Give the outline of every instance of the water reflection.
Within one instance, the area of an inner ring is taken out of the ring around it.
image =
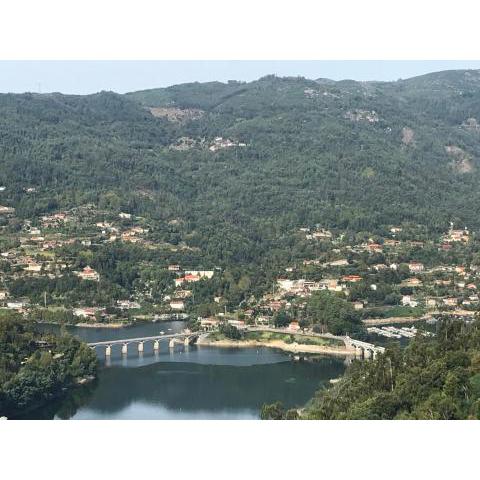
[[[235,349],[177,345],[169,349],[167,341],[161,341],[159,350],[154,349],[153,342],[146,342],[142,353],[136,348],[129,348],[127,353],[122,353],[121,345],[113,347],[111,356],[105,357],[105,348],[99,348],[97,352],[101,365],[98,380],[93,384],[76,389],[66,398],[52,403],[49,407],[30,414],[28,418],[87,419],[234,419],[258,418],[261,404],[280,400],[288,407],[303,406],[320,386],[327,384],[331,378],[338,378],[344,371],[345,367],[343,358],[324,357],[315,362],[293,362],[285,353],[266,348]],[[148,325],[134,331],[126,329],[120,331],[80,332],[85,340],[90,341],[130,338],[157,334],[153,330],[159,327]],[[180,331],[183,326],[182,322],[172,322],[171,328]],[[162,324],[163,331],[169,328]],[[78,329],[72,333],[79,334]]]
[[[272,402],[280,399],[289,407],[303,405],[313,394],[316,388],[341,374],[344,368],[342,361],[331,359],[323,359],[316,364],[287,361],[244,366],[233,365],[233,358],[221,365],[191,363],[186,359],[182,361],[153,363],[139,368],[123,368],[119,366],[112,366],[101,371],[97,387],[88,401],[72,418],[95,418],[101,419],[122,418],[180,419],[191,418],[258,418],[258,412],[264,402]]]

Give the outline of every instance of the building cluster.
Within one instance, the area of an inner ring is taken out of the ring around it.
[[[229,139],[225,139],[222,137],[216,137],[214,140],[212,145],[210,145],[209,150],[212,152],[216,152],[216,151],[228,148],[237,147],[246,147],[246,144],[241,142],[237,142]]]
[[[237,308],[239,322],[265,325],[271,323],[276,311],[301,309],[313,294],[324,291],[343,297],[362,317],[423,315],[432,316],[447,314],[471,318],[479,307],[480,267],[475,261],[480,244],[475,235],[466,228],[456,229],[453,224],[436,238],[426,235],[422,227],[403,224],[390,226],[381,234],[353,233],[319,225],[303,227],[293,233],[303,253],[279,269],[271,289],[259,296],[244,298]],[[189,248],[181,244],[159,246],[155,236],[155,229],[143,219],[125,211],[105,212],[90,204],[65,211],[60,211],[29,220],[17,219],[13,208],[0,205],[0,215],[7,220],[0,227],[3,236],[0,252],[0,307],[26,314],[33,308],[48,308],[46,294],[40,302],[38,292],[35,299],[11,294],[11,284],[33,282],[42,277],[57,279],[66,276],[71,280],[85,282],[85,290],[100,289],[107,280],[106,270],[94,261],[93,249],[117,242],[125,247],[130,244],[153,251],[158,248],[169,248],[173,255],[165,261],[182,261],[182,249]],[[94,305],[88,300],[76,302],[71,310],[75,317],[92,321],[112,316],[127,317],[153,304],[151,291],[159,286],[158,274],[168,279],[156,297],[155,314],[189,313],[195,303],[195,283],[212,281],[217,271],[182,267],[179,263],[147,263],[141,267],[150,269],[148,281],[135,283],[135,290],[121,298],[115,297],[109,305]],[[215,311],[224,310],[226,303],[219,292],[209,293]],[[216,149],[243,145],[218,137],[213,145]],[[203,326],[213,325],[215,319],[208,317]],[[168,223],[168,228],[177,228],[176,220]]]

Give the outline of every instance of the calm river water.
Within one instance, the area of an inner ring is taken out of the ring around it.
[[[160,352],[155,353],[151,342],[146,343],[143,354],[137,353],[135,344],[129,345],[128,357],[122,357],[119,346],[115,346],[110,359],[106,361],[103,347],[97,348],[101,366],[98,378],[93,384],[76,389],[66,397],[41,410],[30,413],[28,418],[59,419],[258,419],[262,403],[270,403],[278,400],[288,407],[303,406],[320,386],[341,375],[346,367],[342,358],[324,357],[315,362],[293,362],[287,354],[267,348],[230,349],[201,346],[186,347],[179,345],[170,351],[166,340],[161,342]],[[139,325],[123,329],[98,329],[70,328],[71,333],[88,342],[158,335],[161,330],[166,334],[180,331],[185,327],[183,322],[159,322]],[[59,330],[54,326],[41,326],[45,330]]]

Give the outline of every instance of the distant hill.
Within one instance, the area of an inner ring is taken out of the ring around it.
[[[0,184],[7,187],[0,195],[0,204],[16,207],[18,215],[28,217],[90,201],[116,211],[120,209],[145,216],[162,226],[175,219],[182,225],[179,235],[193,245],[209,243],[205,253],[220,261],[257,261],[267,249],[284,248],[289,244],[282,236],[300,226],[318,224],[331,228],[376,232],[403,221],[425,224],[432,232],[445,229],[449,221],[478,230],[480,201],[480,71],[446,71],[394,82],[361,82],[267,76],[253,82],[193,83],[120,95],[108,92],[85,96],[50,94],[0,95]],[[36,187],[36,195],[25,195],[25,187]]]

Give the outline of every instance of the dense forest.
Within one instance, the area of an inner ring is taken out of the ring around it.
[[[161,240],[175,244],[185,242],[192,250],[192,262],[219,266],[277,264],[279,258],[289,257],[290,230],[315,224],[355,232],[382,232],[387,226],[404,222],[419,222],[432,231],[444,230],[450,221],[476,229],[478,225],[480,133],[480,71],[450,71],[390,83],[316,80],[268,76],[249,83],[195,83],[122,95],[106,92],[85,96],[54,94],[0,94],[0,185],[9,187],[0,193],[0,204],[16,208],[18,217],[30,218],[60,209],[91,203],[107,210],[127,212],[147,218]],[[232,141],[212,150],[217,137]]]
[[[39,334],[35,329],[32,323],[11,316],[7,317],[1,316],[0,321],[0,416],[14,417],[31,409],[45,405],[54,398],[64,393],[66,389],[87,378],[95,376],[97,367],[97,359],[95,353],[85,344],[69,335],[56,336]]]

